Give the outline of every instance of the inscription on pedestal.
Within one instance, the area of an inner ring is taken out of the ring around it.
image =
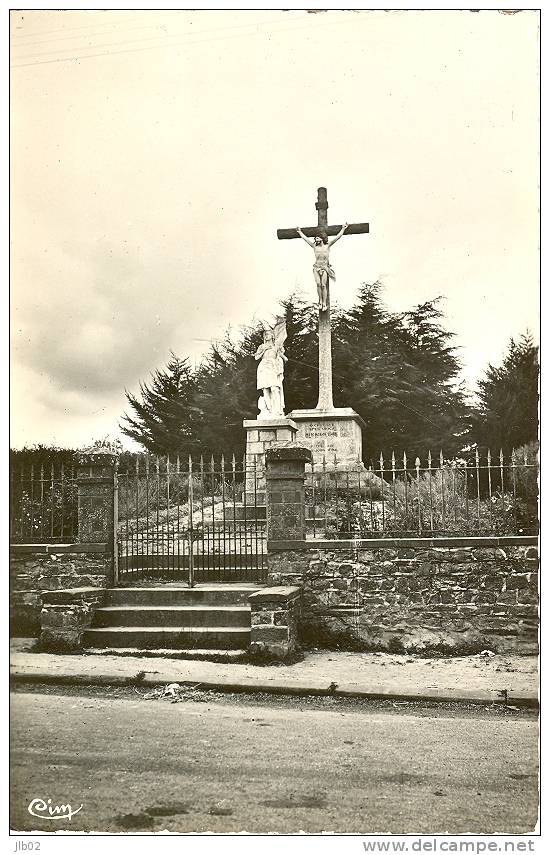
[[[304,436],[308,439],[315,439],[321,437],[337,437],[339,434],[336,422],[323,422],[325,423],[313,424],[305,424]]]
[[[360,464],[362,457],[362,445],[361,420],[353,410],[344,408],[323,414],[316,410],[299,410],[293,411],[291,418],[296,422],[298,429],[296,441],[313,451],[313,460],[315,465],[325,465],[332,469],[335,463],[339,466],[344,466]]]

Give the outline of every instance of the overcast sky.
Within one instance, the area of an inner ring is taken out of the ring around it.
[[[300,241],[277,241],[276,228],[316,224],[316,187],[328,186],[329,223],[370,221],[370,234],[344,238],[331,253],[337,276],[331,300],[349,307],[361,283],[382,279],[389,308],[400,311],[441,294],[448,328],[455,332],[468,383],[472,389],[489,361],[499,362],[510,336],[517,337],[528,328],[538,335],[538,16],[536,12],[338,12],[309,15],[304,12],[30,12],[12,13],[12,446],[44,442],[78,447],[102,436],[119,436],[118,422],[126,407],[124,388],[132,390],[173,352],[196,359],[229,326],[272,317],[279,300],[298,287],[314,302],[311,250]]]

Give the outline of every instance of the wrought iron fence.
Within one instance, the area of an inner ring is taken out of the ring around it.
[[[336,459],[309,465],[306,469],[306,518],[309,536],[315,538],[336,538],[365,537],[536,534],[538,530],[538,462],[529,460],[526,453],[519,457],[515,451],[506,461],[502,451],[495,457],[489,452],[481,458],[477,449],[469,458],[446,460],[442,451],[434,461],[430,452],[425,459],[392,456],[388,462],[381,454],[376,464],[365,467],[340,465]]]
[[[388,461],[382,455],[368,467],[342,465],[332,458],[306,467],[306,518],[310,538],[531,534],[538,532],[538,460],[516,452],[510,456],[473,453],[465,458],[448,460],[441,452],[435,460],[429,452],[425,458],[392,455]],[[236,578],[260,580],[266,573],[266,522],[264,473],[242,460],[194,460],[140,454],[122,459],[117,477],[117,554],[121,579],[142,577],[146,571],[176,579],[191,568],[199,579],[218,580]],[[74,467],[61,464],[14,465],[10,469],[10,541],[15,543],[72,542],[78,538],[77,487]]]
[[[76,540],[78,527],[77,488],[74,468],[52,463],[35,466],[13,465],[10,469],[10,542],[15,543],[34,543],[47,542],[68,543]]]
[[[227,462],[222,455],[218,461],[175,457],[155,457],[143,454],[121,465],[117,475],[117,543],[118,575],[120,582],[134,582],[140,579],[152,578],[183,579],[191,581],[263,580],[266,573],[266,518],[264,496],[260,489],[262,474],[234,457]]]

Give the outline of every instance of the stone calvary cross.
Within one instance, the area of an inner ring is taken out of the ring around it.
[[[319,394],[317,410],[329,411],[333,409],[332,376],[331,334],[330,313],[330,281],[327,275],[327,310],[319,310]],[[306,237],[322,237],[326,238],[337,235],[342,229],[342,225],[329,226],[327,214],[328,210],[327,191],[325,187],[319,187],[316,206],[318,214],[318,224],[314,227],[308,227],[301,229]],[[344,235],[369,233],[369,223],[360,223],[348,225]],[[280,240],[300,238],[297,228],[277,229],[277,236]]]

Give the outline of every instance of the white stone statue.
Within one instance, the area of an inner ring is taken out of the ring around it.
[[[317,237],[310,239],[304,234],[300,227],[297,227],[297,231],[300,237],[314,249],[315,261],[313,267],[313,271],[316,284],[319,301],[319,310],[326,311],[328,304],[328,287],[330,279],[335,280],[335,273],[329,262],[329,255],[330,247],[343,236],[348,226],[347,222],[335,237],[330,241],[325,237]]]
[[[287,360],[284,351],[284,343],[287,337],[286,324],[284,318],[278,318],[273,328],[264,328],[264,341],[258,348],[254,358],[259,361],[257,372],[257,389],[263,393],[258,400],[259,419],[267,419],[284,416],[284,395],[283,386],[284,364]]]

